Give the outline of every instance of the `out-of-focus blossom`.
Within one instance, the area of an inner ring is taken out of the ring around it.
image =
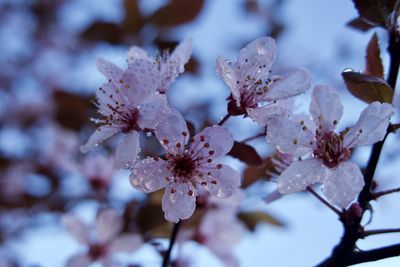
[[[137,46],[132,46],[128,52],[128,56],[127,60],[128,64],[142,64],[143,61],[148,62],[154,65],[158,72],[158,76],[161,81],[160,85],[157,89],[160,93],[165,94],[168,89],[170,84],[176,79],[179,74],[184,72],[184,65],[189,61],[192,51],[192,43],[191,39],[186,39],[177,46],[171,55],[167,52],[155,58],[150,57],[145,50]]]
[[[69,258],[66,264],[67,267],[85,267],[96,261],[102,263],[104,267],[109,267],[114,266],[113,254],[118,252],[131,253],[137,249],[142,244],[142,240],[140,236],[136,234],[120,234],[123,226],[123,222],[121,217],[115,209],[104,209],[98,215],[96,225],[91,227],[83,222],[75,216],[68,214],[63,216],[63,222],[70,233],[78,242],[86,247],[86,252],[77,254]]]
[[[232,115],[246,115],[262,125],[266,125],[269,118],[278,115],[285,115],[288,111],[286,107],[279,102],[302,93],[310,87],[311,78],[308,72],[304,70],[296,69],[289,72],[283,76],[271,75],[271,67],[275,59],[276,51],[276,45],[274,40],[269,37],[262,37],[252,42],[240,51],[236,63],[228,62],[220,56],[217,60],[217,73],[230,88],[232,92],[228,106],[228,112]]]
[[[81,170],[83,175],[87,178],[91,185],[95,189],[108,189],[111,183],[114,171],[113,166],[113,157],[106,157],[102,155],[98,154],[90,154],[84,159]]]
[[[315,183],[322,183],[323,191],[330,202],[342,208],[346,208],[349,204],[358,195],[364,184],[363,176],[358,166],[348,161],[354,147],[370,145],[383,139],[387,129],[390,117],[394,114],[394,109],[391,104],[373,102],[362,112],[358,121],[354,126],[338,133],[334,131],[342,115],[343,107],[339,97],[332,87],[324,86],[316,86],[313,91],[311,104],[309,109],[313,124],[307,125],[304,120],[296,121],[287,117],[275,117],[270,120],[268,126],[267,141],[276,146],[279,151],[293,155],[306,157],[292,163],[278,178],[278,189],[283,194],[301,191]]]
[[[158,71],[155,65],[147,61],[141,61],[136,64],[130,64],[127,70],[124,71],[115,65],[100,58],[97,63],[98,68],[108,80],[96,93],[98,111],[104,117],[101,119],[93,119],[99,126],[85,145],[81,146],[81,151],[85,153],[106,139],[118,133],[123,133],[124,137],[122,141],[117,147],[116,154],[115,167],[120,168],[131,168],[135,162],[140,149],[139,138],[139,131],[154,129],[168,109],[167,100],[165,96],[158,93],[157,90],[161,84]]]
[[[188,128],[185,121],[178,112],[173,111],[155,128],[155,134],[160,143],[168,152],[164,159],[156,158],[147,158],[140,161],[136,164],[131,174],[130,179],[132,186],[144,192],[152,192],[160,189],[166,187],[165,193],[162,200],[162,208],[165,213],[165,217],[168,221],[177,222],[181,219],[186,219],[190,217],[195,210],[197,191],[195,187],[196,184],[202,187],[215,196],[224,198],[230,196],[240,184],[240,175],[233,169],[227,165],[215,163],[216,159],[223,156],[228,153],[233,145],[233,140],[230,134],[225,128],[218,126],[208,127],[190,139]]]

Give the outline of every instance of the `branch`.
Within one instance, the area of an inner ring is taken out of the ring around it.
[[[376,235],[390,233],[398,233],[400,232],[400,228],[394,228],[392,229],[385,229],[371,230],[367,230],[363,232],[362,236],[365,237],[373,235]]]
[[[353,254],[347,256],[345,262],[346,262],[346,266],[352,265],[360,263],[369,262],[375,261],[387,258],[399,256],[400,254],[400,244],[395,244],[397,245],[393,245],[376,249],[367,251],[358,252],[352,253]]]
[[[226,115],[219,121],[217,125],[221,126],[229,119],[231,115],[229,114]]]
[[[311,186],[307,187],[307,191],[309,192],[317,198],[322,203],[335,213],[340,217],[344,214],[343,213],[335,207],[332,205],[318,194]]]
[[[373,194],[374,199],[376,199],[382,196],[387,195],[393,193],[400,192],[400,188],[393,188],[395,189],[391,189],[378,192],[374,193]]]

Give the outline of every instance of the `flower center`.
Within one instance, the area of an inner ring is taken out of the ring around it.
[[[101,258],[106,252],[106,247],[104,245],[95,243],[93,244],[91,244],[89,248],[89,253],[88,253],[91,258],[95,260]]]
[[[175,178],[179,179],[180,178],[184,180],[183,182],[192,177],[196,169],[196,164],[192,158],[187,154],[178,154],[180,155],[176,155],[171,159],[170,170]]]
[[[134,109],[134,110],[124,116],[123,117],[122,119],[125,125],[125,127],[123,127],[122,132],[126,133],[132,130],[140,131],[140,127],[137,124],[138,116],[139,118],[139,113],[138,109]]]
[[[343,139],[344,135],[339,135],[333,132],[325,133],[317,129],[316,135],[317,147],[313,150],[314,156],[322,160],[324,165],[330,168],[334,168],[340,163],[346,161],[350,158],[351,154],[351,150],[343,146]]]

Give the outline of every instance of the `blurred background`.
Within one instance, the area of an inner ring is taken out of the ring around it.
[[[361,32],[345,25],[358,15],[350,0],[85,0],[0,0],[0,261],[0,267],[33,266],[53,267],[62,266],[76,253],[90,253],[90,247],[78,243],[61,222],[63,214],[73,214],[89,225],[94,226],[96,215],[102,208],[111,207],[117,210],[124,222],[123,232],[138,233],[145,242],[134,253],[114,255],[113,266],[160,266],[172,227],[163,218],[158,193],[147,196],[132,189],[128,180],[129,172],[113,170],[113,153],[119,138],[113,138],[86,156],[78,151],[96,127],[89,119],[97,116],[95,107],[92,103],[95,91],[106,81],[96,69],[96,58],[104,58],[125,69],[127,49],[133,45],[143,46],[153,56],[159,51],[172,50],[183,39],[191,37],[193,41],[193,54],[183,73],[167,92],[171,105],[179,110],[197,131],[226,115],[226,98],[230,93],[229,88],[216,76],[215,61],[219,55],[235,61],[241,47],[260,36],[271,36],[276,39],[278,46],[277,60],[272,71],[283,72],[296,66],[311,70],[314,85],[318,83],[331,84],[340,92],[345,110],[342,127],[352,125],[365,105],[346,92],[340,73],[346,68],[363,71],[366,45],[374,31]],[[235,207],[230,220],[214,222],[208,219],[206,210],[199,207],[193,219],[187,222],[172,257],[174,266],[240,266],[313,266],[328,256],[342,234],[342,226],[333,213],[308,194],[294,194],[268,204],[263,200],[276,187],[270,180],[268,157],[274,152],[262,138],[249,142],[265,161],[261,166],[251,166],[230,156],[225,160],[244,175],[243,198]],[[388,139],[377,173],[377,186],[381,189],[399,186],[398,135]],[[374,217],[370,229],[400,227],[399,196],[391,195],[374,204]],[[262,130],[249,119],[234,117],[225,124],[239,142]],[[368,239],[359,243],[360,250],[399,242],[400,234],[392,234]],[[154,136],[142,135],[142,156],[159,154],[160,149]],[[384,31],[376,30],[381,42],[382,57],[387,70],[387,37]],[[296,108],[299,112],[308,110],[309,93],[296,98]],[[355,152],[354,159],[364,167],[369,155],[369,147]],[[393,258],[361,266],[400,266],[400,259]],[[221,246],[233,252],[221,251]],[[102,266],[97,262],[89,266]]]

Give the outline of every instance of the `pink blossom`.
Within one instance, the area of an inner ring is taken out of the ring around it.
[[[267,125],[267,121],[271,116],[280,115],[284,115],[288,112],[285,106],[280,104],[281,101],[300,94],[309,88],[311,80],[309,73],[305,70],[295,69],[282,76],[275,75],[271,75],[271,67],[275,59],[276,51],[276,45],[274,40],[268,36],[256,39],[240,51],[237,61],[234,63],[228,62],[220,56],[217,60],[217,73],[230,88],[232,92],[228,106],[229,115],[245,115],[250,117],[255,121],[263,125]]]
[[[64,215],[63,222],[70,234],[81,244],[85,246],[87,250],[86,253],[80,253],[73,256],[67,261],[66,267],[84,267],[89,266],[92,262],[99,261],[106,267],[114,266],[112,257],[114,253],[122,252],[126,253],[130,253],[134,251],[142,244],[142,240],[140,236],[136,234],[132,234],[128,233],[119,235],[123,226],[123,222],[121,217],[115,209],[104,209],[98,215],[95,227],[95,232],[90,230],[94,227],[91,227],[83,222],[78,218],[70,214]]]
[[[104,60],[100,59],[97,63],[98,68],[108,80],[98,91],[96,95],[98,111],[104,118],[94,120],[99,126],[85,145],[81,146],[81,151],[85,153],[106,139],[118,133],[122,133],[124,137],[122,141],[117,147],[116,154],[115,167],[120,168],[130,168],[134,163],[140,150],[139,139],[139,131],[154,129],[157,124],[162,118],[160,115],[164,114],[168,109],[166,96],[158,93],[157,89],[160,85],[160,81],[158,72],[154,65],[149,62],[145,61],[138,62],[129,66],[127,70],[123,71],[115,65]]]
[[[224,198],[230,196],[240,184],[240,175],[233,169],[227,165],[215,163],[216,159],[225,155],[230,150],[233,145],[233,140],[230,134],[225,128],[218,126],[208,127],[193,137],[191,139],[185,121],[179,113],[174,111],[169,114],[155,129],[155,134],[160,143],[168,152],[164,159],[156,158],[147,158],[140,161],[136,164],[130,177],[132,186],[144,192],[152,192],[160,189],[166,187],[165,193],[162,202],[162,207],[167,220],[173,222],[177,222],[181,219],[186,219],[190,217],[194,211],[195,207],[197,192],[195,185],[201,186],[215,196]]]
[[[82,166],[81,171],[83,175],[87,178],[91,185],[94,189],[107,190],[111,183],[114,172],[113,165],[113,157],[106,157],[102,155],[96,154],[89,154],[84,160]]]
[[[139,64],[144,61],[154,65],[158,72],[158,76],[161,80],[159,87],[157,89],[160,93],[165,94],[168,89],[170,84],[174,81],[179,74],[184,72],[184,65],[189,61],[192,51],[192,43],[191,39],[186,39],[177,46],[171,55],[167,52],[158,57],[154,58],[150,57],[145,50],[137,46],[132,46],[128,52],[128,56],[127,60],[128,64]]]
[[[346,208],[360,192],[364,184],[363,176],[358,166],[348,161],[354,148],[358,146],[370,145],[383,139],[387,130],[389,119],[395,112],[391,104],[374,102],[363,110],[357,123],[352,127],[336,134],[335,129],[343,113],[343,108],[339,97],[332,87],[319,85],[313,89],[311,105],[309,109],[312,121],[312,125],[303,120],[297,121],[287,117],[276,117],[271,119],[268,124],[267,141],[276,146],[279,151],[294,155],[302,160],[294,161],[278,178],[278,189],[283,194],[298,192],[315,183],[322,183],[322,189],[328,200],[339,207]]]

